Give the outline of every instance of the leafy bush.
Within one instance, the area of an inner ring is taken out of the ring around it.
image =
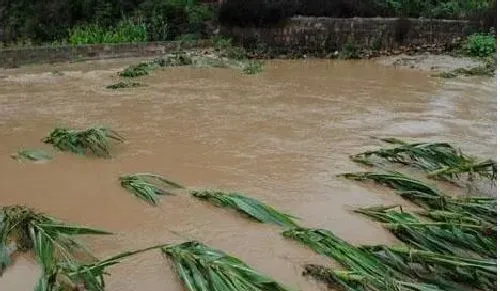
[[[146,25],[141,23],[137,24],[129,20],[125,20],[118,23],[116,27],[105,28],[97,24],[93,24],[82,26],[78,26],[70,30],[69,42],[74,45],[86,44],[107,43],[134,42],[142,42],[148,40],[146,28]]]
[[[120,72],[119,71],[119,76],[124,77],[136,77],[140,76],[149,75],[149,74],[152,69],[152,64],[146,62],[142,62],[138,64],[133,66],[130,66],[124,70]]]
[[[206,35],[206,28],[205,21],[214,19],[214,12],[207,6],[197,4],[196,1],[180,0],[149,0],[142,3],[135,14],[147,24],[147,29],[150,40],[154,41],[173,40],[184,34],[193,34],[200,38]]]
[[[466,39],[463,45],[463,49],[466,55],[476,57],[484,57],[493,56],[496,52],[496,39],[494,36],[486,34],[473,34]]]
[[[218,16],[219,22],[226,25],[249,26],[264,26],[278,23],[296,15],[319,17],[338,17],[342,18],[359,17],[418,17],[454,19],[469,19],[482,20],[488,17],[487,13],[494,14],[496,7],[495,1],[483,0],[444,0],[440,1],[432,0],[287,0],[228,0],[221,6]],[[493,20],[487,22],[492,24]]]

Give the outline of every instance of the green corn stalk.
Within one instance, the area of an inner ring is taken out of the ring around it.
[[[69,151],[74,153],[84,155],[82,154],[90,153],[98,157],[111,158],[111,139],[122,143],[125,139],[115,131],[101,127],[92,127],[85,130],[79,130],[63,128],[57,128],[52,131],[49,136],[41,140],[44,143],[53,145],[57,149],[63,151]]]
[[[219,250],[211,248],[199,242],[194,241],[190,241],[181,244],[162,247],[163,254],[171,260],[178,275],[187,290],[194,291],[285,291],[291,290],[272,279],[256,271],[242,261]]]
[[[181,185],[167,179],[161,176],[149,173],[135,173],[137,174],[125,175],[118,178],[122,187],[139,198],[149,203],[155,207],[158,203],[158,196],[168,195],[172,195],[174,193],[170,189],[180,189],[185,188]]]
[[[202,200],[206,200],[217,206],[234,209],[262,223],[268,223],[275,224],[286,227],[295,227],[297,226],[293,220],[293,216],[281,212],[262,202],[238,193],[228,193],[217,191],[191,191],[191,194],[195,197]]]

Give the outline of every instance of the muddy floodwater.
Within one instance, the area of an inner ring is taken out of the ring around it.
[[[364,170],[349,160],[348,155],[380,145],[369,136],[388,136],[414,140],[446,141],[458,146],[465,151],[484,158],[496,158],[496,103],[495,84],[492,78],[474,78],[442,79],[430,77],[428,73],[382,66],[371,61],[269,61],[262,74],[248,76],[232,69],[182,68],[155,71],[149,76],[137,79],[147,87],[113,90],[104,87],[119,81],[116,72],[139,59],[126,59],[33,66],[0,71],[0,205],[23,204],[69,222],[103,229],[117,233],[112,236],[81,237],[100,259],[124,250],[159,244],[197,240],[241,258],[256,269],[297,290],[323,290],[322,285],[301,276],[303,263],[332,263],[297,243],[283,239],[277,226],[255,223],[227,209],[220,209],[182,194],[162,197],[159,207],[152,207],[120,188],[117,179],[119,175],[136,172],[155,172],[192,188],[213,188],[242,192],[299,217],[301,226],[327,228],[350,242],[358,244],[397,243],[396,239],[378,224],[351,212],[354,207],[404,202],[389,190],[335,178],[340,172]],[[83,128],[95,124],[106,125],[122,133],[128,142],[115,148],[114,159],[98,159],[57,152],[54,160],[44,164],[20,163],[9,157],[20,148],[52,148],[39,142],[56,126]],[[110,269],[107,291],[181,291],[182,287],[167,261],[157,252],[150,252],[129,259]],[[32,290],[39,272],[32,255],[16,256],[14,263],[0,279],[0,290],[17,291]]]

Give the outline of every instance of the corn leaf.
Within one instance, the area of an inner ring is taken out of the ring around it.
[[[256,271],[242,261],[234,257],[230,256],[219,250],[213,249],[201,243],[195,241],[191,241],[180,244],[162,247],[162,252],[171,260],[178,275],[187,290],[194,291],[282,291],[291,290],[268,277]]]
[[[293,216],[281,212],[262,202],[238,193],[228,193],[217,191],[191,191],[191,194],[198,199],[206,200],[217,206],[229,208],[236,210],[262,223],[268,223],[288,227],[293,227],[297,226],[293,220]]]
[[[181,185],[167,179],[161,176],[148,173],[136,173],[138,174],[127,175],[121,176],[119,179],[121,186],[134,195],[139,198],[149,203],[155,207],[158,203],[158,196],[166,195],[170,195],[175,194],[170,190],[185,188]]]

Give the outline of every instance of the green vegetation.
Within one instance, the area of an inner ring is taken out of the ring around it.
[[[191,194],[198,199],[206,200],[217,206],[236,210],[262,223],[269,223],[287,227],[295,227],[296,225],[291,216],[278,211],[262,202],[238,193],[228,193],[216,191],[191,191]]]
[[[493,35],[487,34],[473,34],[466,39],[463,45],[462,49],[467,56],[476,57],[495,57],[496,51],[496,39]]]
[[[69,151],[81,155],[89,153],[99,157],[110,158],[111,156],[111,145],[110,140],[114,140],[119,142],[123,142],[124,138],[114,131],[103,127],[92,127],[85,130],[79,130],[63,128],[57,128],[52,131],[49,136],[42,139],[42,143],[51,144],[57,149],[63,151]]]
[[[429,173],[430,177],[446,179],[447,180],[459,179],[465,173],[470,181],[476,178],[484,178],[489,180],[494,184],[496,181],[497,173],[495,161],[489,160],[479,162],[474,158],[464,154],[459,150],[446,143],[409,143],[396,139],[381,139],[387,143],[397,145],[391,148],[382,148],[377,150],[364,152],[350,157],[353,161],[371,166],[376,165],[371,157],[378,157],[390,162],[422,169]]]
[[[190,52],[178,51],[147,62],[142,62],[136,65],[133,65],[120,72],[119,75],[123,77],[135,77],[147,75],[155,69],[183,66],[210,67],[223,68],[231,68],[240,70],[245,74],[256,74],[263,71],[264,62],[257,60],[249,60],[246,56],[244,49],[230,45],[230,41],[222,40],[215,40],[215,50],[209,53],[205,53],[194,51]]]
[[[360,58],[358,50],[355,45],[355,44],[350,41],[345,44],[340,53],[339,56],[340,59],[358,59]]]
[[[341,263],[348,270],[338,271],[321,265],[305,265],[305,274],[325,282],[332,288],[349,291],[416,290],[428,291],[449,290],[494,290],[496,286],[496,244],[497,240],[496,217],[496,199],[492,197],[450,197],[423,182],[394,171],[381,173],[370,172],[358,173],[348,173],[340,176],[359,181],[369,180],[395,189],[398,194],[416,203],[426,209],[417,212],[420,216],[405,211],[399,206],[387,206],[364,208],[355,211],[383,223],[385,227],[406,245],[395,247],[380,245],[355,247],[337,237],[327,230],[298,228],[285,231],[283,235],[298,241],[319,253],[332,258]],[[489,160],[481,164],[445,143],[436,144],[430,143],[410,144],[397,139],[384,139],[387,143],[396,144],[394,148],[366,152],[352,156],[352,160],[371,166],[378,164],[372,159],[376,157],[387,161],[423,169],[432,175],[439,171],[447,171],[445,176],[449,177],[457,173],[470,173],[492,179],[493,172],[496,180],[496,163]],[[467,170],[463,170],[463,165],[467,165]],[[478,165],[473,170],[470,165]],[[455,168],[457,172],[448,172]]]
[[[16,251],[25,252],[33,250],[42,269],[42,273],[35,289],[45,291],[60,290],[67,282],[74,283],[73,276],[65,276],[64,266],[69,265],[77,265],[76,254],[86,254],[92,258],[85,248],[73,238],[76,235],[83,235],[110,234],[105,231],[89,228],[64,224],[53,218],[21,206],[9,206],[0,209],[0,272],[11,263],[10,257],[11,253]],[[101,290],[99,289],[87,289],[90,290]]]
[[[101,260],[96,260],[91,263],[83,263],[72,261],[66,262],[57,266],[60,268],[55,277],[62,278],[53,282],[49,280],[49,284],[44,288],[41,288],[42,291],[54,291],[56,290],[61,291],[78,290],[77,284],[73,283],[76,282],[84,286],[85,290],[92,291],[105,291],[105,283],[104,276],[110,274],[106,271],[108,267],[118,264],[125,258],[150,250],[162,247],[164,245],[160,245],[132,251],[126,251],[114,256]],[[67,282],[71,282],[71,284],[67,284]]]
[[[141,87],[145,86],[143,84],[136,82],[122,82],[124,81],[109,85],[105,87],[108,89],[115,89],[128,88]]]
[[[130,66],[124,70],[120,72],[119,73],[120,76],[125,77],[136,77],[140,76],[149,75],[152,69],[152,65],[146,62],[142,62],[136,65]]]
[[[367,209],[360,209],[356,211],[362,213],[386,224],[384,226],[398,237],[402,241],[418,249],[423,250],[432,251],[439,254],[472,257],[482,256],[488,258],[492,258],[496,257],[496,226],[487,226],[477,225],[455,222],[428,222],[422,221],[416,216],[403,210],[397,211],[390,208],[369,208]],[[466,216],[468,214],[462,211],[462,215]]]
[[[442,193],[436,189],[430,186],[425,183],[418,180],[395,171],[389,172],[365,172],[347,173],[339,175],[348,179],[359,181],[365,181],[370,180],[377,183],[387,186],[396,190],[398,194],[411,193],[420,193],[436,197],[442,197]]]
[[[44,0],[20,0],[15,2],[0,2],[0,28],[3,32],[3,40],[8,43],[24,42],[39,43],[48,43],[69,39],[72,44],[102,43],[107,42],[155,41],[174,40],[179,36],[185,34],[192,34],[200,38],[208,36],[206,21],[213,19],[215,14],[211,7],[192,0],[146,0],[142,1],[128,0],[83,0],[67,1],[57,0],[51,1],[49,6]]]
[[[355,247],[339,238],[330,231],[322,229],[304,228],[294,228],[283,232],[284,237],[295,240],[307,246],[319,254],[327,256],[337,261],[347,268],[349,268],[356,272],[369,274],[374,276],[399,278],[399,276],[396,271],[378,261],[373,255],[366,251]]]
[[[158,196],[174,194],[168,190],[171,189],[178,189],[183,188],[183,186],[174,182],[168,180],[161,176],[148,173],[139,173],[135,174],[122,176],[119,179],[121,186],[142,200],[146,201],[152,205],[156,206],[158,202]]]
[[[243,67],[242,69],[243,73],[248,74],[254,74],[261,73],[263,70],[264,63],[265,62],[261,61],[250,60],[250,61],[243,63]]]
[[[164,67],[171,67],[192,65],[193,61],[192,57],[184,52],[180,51],[172,54],[168,54],[164,57],[155,59],[151,61],[146,62],[142,62],[136,65],[129,66],[129,67],[119,73],[120,76],[125,77],[136,77],[140,76],[149,75],[151,71],[157,68]]]
[[[195,291],[240,291],[244,290],[279,291],[285,291],[290,290],[272,279],[256,271],[242,261],[234,257],[230,256],[219,250],[210,248],[203,244],[195,241],[191,241],[176,245],[163,247],[162,251],[166,256],[172,260],[175,269],[179,277],[184,284],[186,290]]]
[[[218,21],[226,25],[245,26],[263,26],[276,24],[296,15],[319,17],[335,17],[340,18],[363,17],[404,17],[420,18],[418,17],[445,19],[463,19],[484,20],[489,28],[495,25],[496,2],[487,0],[444,0],[440,1],[430,0],[360,0],[356,1],[348,0],[305,0],[289,1],[281,0],[277,1],[257,0],[225,0],[219,11]]]
[[[82,26],[78,26],[71,29],[69,37],[69,43],[73,45],[89,44],[110,43],[142,42],[147,41],[148,38],[145,24],[137,24],[130,21],[122,21],[118,23],[116,27],[111,27],[107,28],[100,26],[97,24],[90,24]]]
[[[496,263],[495,259],[472,258],[466,258],[458,256],[444,255],[433,252],[403,247],[370,246],[366,248],[384,263],[401,272],[409,276],[430,282],[434,282],[434,284],[440,286],[444,289],[452,287],[456,290],[465,289],[458,286],[454,286],[454,282],[482,290],[494,290],[496,287]]]
[[[31,150],[29,149],[25,149],[23,150],[19,150],[16,154],[12,154],[11,157],[16,160],[23,161],[45,161],[53,159],[53,155],[42,150],[35,149]]]

